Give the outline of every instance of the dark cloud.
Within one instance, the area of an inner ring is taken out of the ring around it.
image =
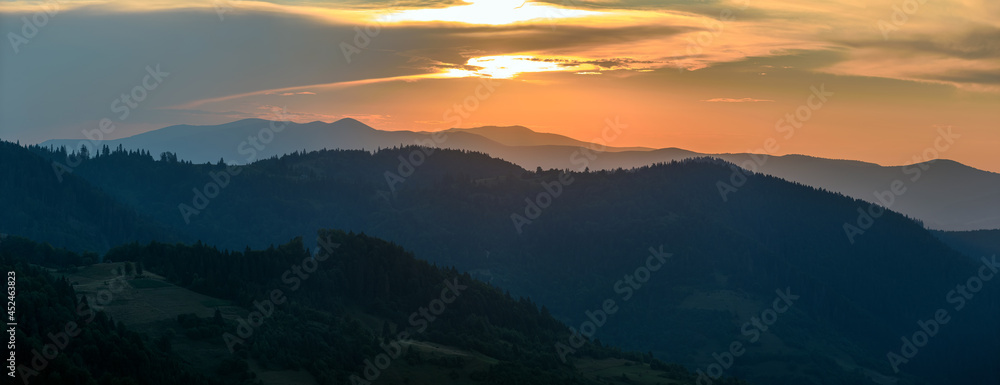
[[[753,0],[745,1],[703,0],[624,0],[612,2],[600,1],[565,0],[541,0],[540,3],[547,3],[572,8],[601,11],[619,9],[643,11],[665,11],[685,13],[704,16],[711,18],[718,19],[722,16],[723,12],[729,12],[735,20],[752,21],[774,20],[785,16],[784,12],[767,11],[753,7]]]
[[[982,25],[959,32],[939,33],[934,35],[924,34],[919,34],[908,36],[894,37],[888,41],[876,38],[858,41],[840,40],[836,42],[852,48],[876,48],[898,52],[915,54],[926,53],[971,60],[1000,58],[1000,28]]]
[[[926,74],[921,77],[931,80],[935,80],[958,83],[1000,85],[1000,71],[992,70],[954,70],[944,74]]]
[[[393,9],[400,9],[453,6],[467,4],[462,0],[338,0],[335,4],[338,8],[355,9],[382,9],[386,10]],[[323,6],[328,6],[332,3],[328,0],[299,0],[295,1],[273,1],[276,3],[292,5]]]
[[[564,67],[573,67],[588,64],[596,66],[602,69],[628,69],[638,67],[647,67],[650,65],[669,63],[665,60],[641,60],[630,58],[612,58],[596,60],[572,60],[549,58],[531,58],[528,60],[543,62],[552,62]],[[644,64],[647,66],[641,66]]]

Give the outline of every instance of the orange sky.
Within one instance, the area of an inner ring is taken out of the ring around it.
[[[54,138],[80,138],[103,117],[119,117],[108,105],[141,82],[147,65],[160,64],[170,75],[161,88],[154,90],[106,137],[116,138],[170,125],[219,123],[247,117],[265,117],[274,106],[285,107],[300,122],[354,117],[380,129],[427,131],[486,125],[519,125],[589,141],[598,136],[606,118],[617,118],[630,126],[611,146],[677,147],[707,153],[756,151],[772,137],[780,144],[775,155],[795,153],[831,158],[855,159],[890,165],[912,163],[947,126],[959,137],[939,156],[1000,173],[995,151],[1000,145],[1000,4],[986,0],[931,1],[895,14],[902,1],[840,1],[814,2],[767,0],[655,2],[650,0],[529,2],[509,0],[347,2],[297,1],[129,2],[65,1],[53,18],[26,44],[6,46],[0,67],[0,138],[31,143]],[[20,16],[41,12],[37,3],[6,2],[0,7],[3,32],[20,33]],[[791,136],[780,130],[789,115],[808,116]],[[812,88],[827,90],[826,101],[818,105]],[[482,91],[486,79],[495,90]]]

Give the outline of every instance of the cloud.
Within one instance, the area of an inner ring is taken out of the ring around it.
[[[707,102],[712,102],[733,103],[737,103],[760,102],[774,102],[774,100],[761,99],[749,98],[713,98],[700,101]]]
[[[286,106],[301,119],[327,120],[356,115],[387,129],[446,128],[457,123],[447,111],[469,99],[489,74],[510,76],[497,91],[461,124],[538,124],[569,135],[608,115],[630,115],[637,126],[679,121],[678,126],[646,130],[644,140],[697,149],[695,135],[715,135],[704,151],[743,151],[751,130],[734,132],[728,127],[768,127],[812,86],[824,83],[837,92],[836,100],[811,122],[812,132],[832,138],[842,135],[834,127],[870,126],[871,116],[879,116],[880,130],[906,136],[922,124],[958,121],[966,132],[989,132],[1000,97],[1000,22],[995,16],[1000,4],[993,0],[959,0],[925,3],[885,39],[877,27],[880,20],[890,20],[896,0],[869,3],[858,0],[807,2],[788,0],[607,0],[550,0],[548,5],[599,12],[602,16],[526,21],[503,25],[386,20],[387,12],[466,5],[463,0],[277,0],[273,1],[219,0],[226,8],[222,19],[213,0],[143,1],[64,0],[58,13],[15,54],[6,40],[0,49],[0,136],[29,143],[60,137],[78,138],[98,127],[102,118],[113,118],[116,129],[106,137],[119,137],[174,124],[211,124],[262,113],[258,106]],[[122,120],[110,105],[142,82],[148,65],[158,65],[171,75]],[[0,3],[0,33],[21,33],[22,19],[40,10],[37,2],[11,1]],[[735,107],[719,103],[753,103],[754,116],[719,116]],[[483,63],[482,57],[525,57],[519,61]],[[977,143],[995,142],[1000,135],[991,134]],[[358,52],[345,56],[345,45],[355,47]],[[835,115],[840,105],[854,108]],[[849,120],[868,113],[869,120]]]

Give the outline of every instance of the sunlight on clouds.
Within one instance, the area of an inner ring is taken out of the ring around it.
[[[398,82],[411,82],[434,79],[477,78],[512,79],[523,73],[554,72],[558,71],[587,74],[599,74],[600,67],[596,65],[578,58],[560,57],[541,58],[531,55],[500,55],[469,58],[465,65],[473,69],[447,68],[436,72],[419,74],[367,79],[288,87],[276,89],[260,90],[211,98],[198,99],[170,107],[171,109],[184,110],[203,109],[218,104],[259,97],[271,96],[316,95],[318,91],[331,91],[379,83]]]
[[[570,18],[598,15],[602,12],[568,9],[549,5],[544,5],[522,0],[464,0],[469,4],[444,8],[416,9],[406,10],[386,15],[383,20],[394,22],[415,21],[427,22],[431,21],[458,22],[470,24],[501,25],[534,20]]]
[[[774,102],[774,100],[766,99],[760,99],[752,98],[746,97],[748,98],[714,98],[710,99],[702,100],[702,102],[725,103],[745,103],[768,102]]]
[[[569,59],[559,58],[542,59],[527,55],[501,55],[497,56],[491,56],[472,58],[467,61],[467,65],[481,68],[476,70],[456,69],[452,68],[445,71],[445,77],[486,77],[502,79],[511,79],[522,73],[538,72],[569,71],[573,72],[582,71],[592,72],[598,69],[597,65],[589,64],[578,64]]]

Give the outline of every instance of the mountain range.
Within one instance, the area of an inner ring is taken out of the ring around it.
[[[655,163],[709,156],[725,160],[748,169],[826,190],[838,192],[870,203],[884,206],[919,220],[928,228],[953,231],[1000,229],[1000,174],[977,169],[949,160],[930,160],[909,165],[885,166],[858,161],[828,159],[799,155],[772,156],[751,153],[705,154],[674,148],[616,147],[604,144],[602,139],[586,142],[555,134],[536,132],[523,126],[456,128],[436,133],[405,131],[380,131],[349,117],[332,123],[314,122],[303,124],[252,119],[211,126],[180,125],[167,127],[125,138],[105,141],[51,140],[41,143],[46,147],[66,147],[72,150],[85,143],[93,152],[103,147],[145,150],[156,156],[165,152],[173,153],[180,159],[198,163],[223,161],[228,164],[244,164],[271,157],[323,149],[363,149],[368,150],[415,145],[476,151],[509,161],[527,169],[609,170],[639,167]],[[608,127],[615,127],[615,122],[608,121]]]
[[[696,373],[729,361],[724,354],[736,341],[746,348],[724,373],[756,383],[780,384],[935,383],[996,383],[999,335],[995,331],[997,288],[987,285],[957,306],[953,290],[990,266],[988,256],[974,254],[984,237],[959,237],[928,231],[918,222],[893,211],[874,211],[862,234],[848,239],[842,230],[845,223],[861,225],[857,208],[866,206],[863,201],[770,176],[739,170],[746,181],[724,202],[718,194],[717,182],[731,179],[735,165],[716,159],[700,158],[623,170],[595,171],[528,170],[507,161],[469,150],[436,150],[413,146],[372,151],[352,150],[298,151],[241,166],[191,163],[167,156],[158,161],[146,151],[110,150],[79,161],[70,178],[132,213],[133,224],[164,231],[153,238],[169,237],[190,243],[202,242],[227,250],[263,250],[329,228],[361,232],[407,247],[419,258],[458,270],[546,306],[557,320],[594,336],[594,344],[611,344],[677,363]],[[37,165],[34,172],[13,173],[9,184],[41,204],[7,206],[12,219],[30,220],[48,200],[86,202],[90,196],[59,188],[55,173]],[[70,161],[65,152],[9,144],[12,162],[41,165]],[[906,344],[938,309],[950,311],[949,322],[934,329],[937,337],[914,355]],[[65,220],[47,222],[35,239],[54,242],[47,234],[71,234],[73,226],[96,222],[88,213],[68,212]],[[384,178],[416,153],[426,155],[393,185]],[[26,225],[6,220],[1,231],[17,234]],[[895,352],[908,355],[905,363],[889,358]],[[86,243],[63,246],[87,249]],[[194,285],[195,276],[180,281]],[[181,210],[190,205],[197,213]]]

